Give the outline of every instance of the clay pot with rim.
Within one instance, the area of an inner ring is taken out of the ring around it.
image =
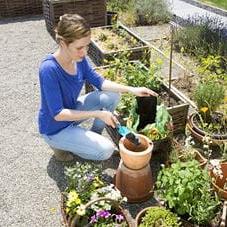
[[[227,134],[222,135],[218,134],[209,134],[204,131],[200,128],[199,128],[195,122],[198,115],[198,113],[193,113],[189,116],[188,120],[188,124],[187,126],[191,133],[194,138],[202,143],[205,136],[209,136],[211,141],[212,141],[213,145],[219,145],[224,143],[227,142]]]
[[[140,144],[136,145],[124,137],[120,138],[119,145],[120,155],[122,159],[125,166],[130,169],[136,170],[144,168],[145,166],[149,164],[151,158],[153,146],[153,143],[145,136],[140,134],[136,134],[139,138]]]
[[[222,173],[223,176],[216,175],[211,168],[210,173],[210,174],[212,178],[212,184],[214,188],[217,193],[222,199],[227,200],[227,189],[224,189],[225,186],[227,186],[227,162],[222,162],[224,163],[220,163],[220,166]]]

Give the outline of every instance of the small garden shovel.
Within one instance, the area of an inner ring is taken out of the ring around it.
[[[137,136],[125,126],[123,126],[119,123],[117,123],[116,128],[117,132],[122,136],[127,138],[129,141],[138,146],[140,144],[140,140],[139,140],[138,136]]]

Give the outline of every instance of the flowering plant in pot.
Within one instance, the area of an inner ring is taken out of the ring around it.
[[[136,227],[143,227],[150,226],[148,227],[162,226],[166,226],[177,227],[181,226],[180,219],[177,215],[172,212],[164,207],[160,206],[153,206],[145,208],[138,213],[136,217]]]
[[[166,168],[162,169],[158,176],[156,184],[157,186],[157,191],[160,197],[165,201],[167,206],[183,218],[196,224],[203,224],[207,225],[216,215],[220,202],[217,196],[213,192],[211,186],[211,179],[207,171],[200,168],[199,163],[194,160],[184,162],[179,162],[172,164],[170,168]]]
[[[122,226],[127,226],[126,216],[123,210],[120,205],[126,199],[121,196],[119,191],[112,185],[107,185],[103,178],[102,171],[100,167],[90,163],[81,163],[77,162],[76,165],[68,168],[67,167],[65,172],[68,182],[68,187],[63,194],[62,199],[62,212],[66,225],[71,227],[78,226],[76,227],[93,226],[116,226],[113,224],[118,224],[122,223]]]
[[[214,144],[219,144],[227,140],[227,132],[226,105],[223,105],[223,110],[218,112],[217,111],[222,104],[227,101],[224,95],[224,86],[218,82],[214,80],[210,80],[206,81],[201,81],[198,85],[194,93],[194,98],[198,108],[198,112],[190,115],[188,122],[189,122],[188,127],[194,137],[198,140],[202,142],[205,136],[209,136],[212,140]]]
[[[193,147],[194,143],[195,144],[191,136],[188,136],[185,140],[185,141],[184,145],[182,145],[178,142],[175,140],[173,140],[172,147],[172,149],[169,156],[169,162],[170,164],[175,163],[178,161],[186,162],[185,161],[195,160],[199,162],[201,167],[204,168],[206,165],[208,161],[200,152],[200,149]]]

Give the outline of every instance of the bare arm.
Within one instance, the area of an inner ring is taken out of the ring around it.
[[[69,109],[63,109],[59,114],[54,117],[55,120],[58,121],[77,121],[92,118],[97,118],[105,122],[106,124],[111,126],[115,128],[115,126],[117,122],[117,120],[111,112],[107,111],[98,111],[100,110],[94,111],[80,111]]]
[[[158,94],[151,90],[147,88],[143,87],[134,87],[122,85],[109,80],[104,80],[103,84],[102,85],[102,90],[117,92],[122,93],[131,93],[137,96],[157,96]]]

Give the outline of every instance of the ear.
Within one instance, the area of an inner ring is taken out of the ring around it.
[[[63,39],[60,39],[59,44],[60,46],[64,48],[68,46],[67,45]]]

